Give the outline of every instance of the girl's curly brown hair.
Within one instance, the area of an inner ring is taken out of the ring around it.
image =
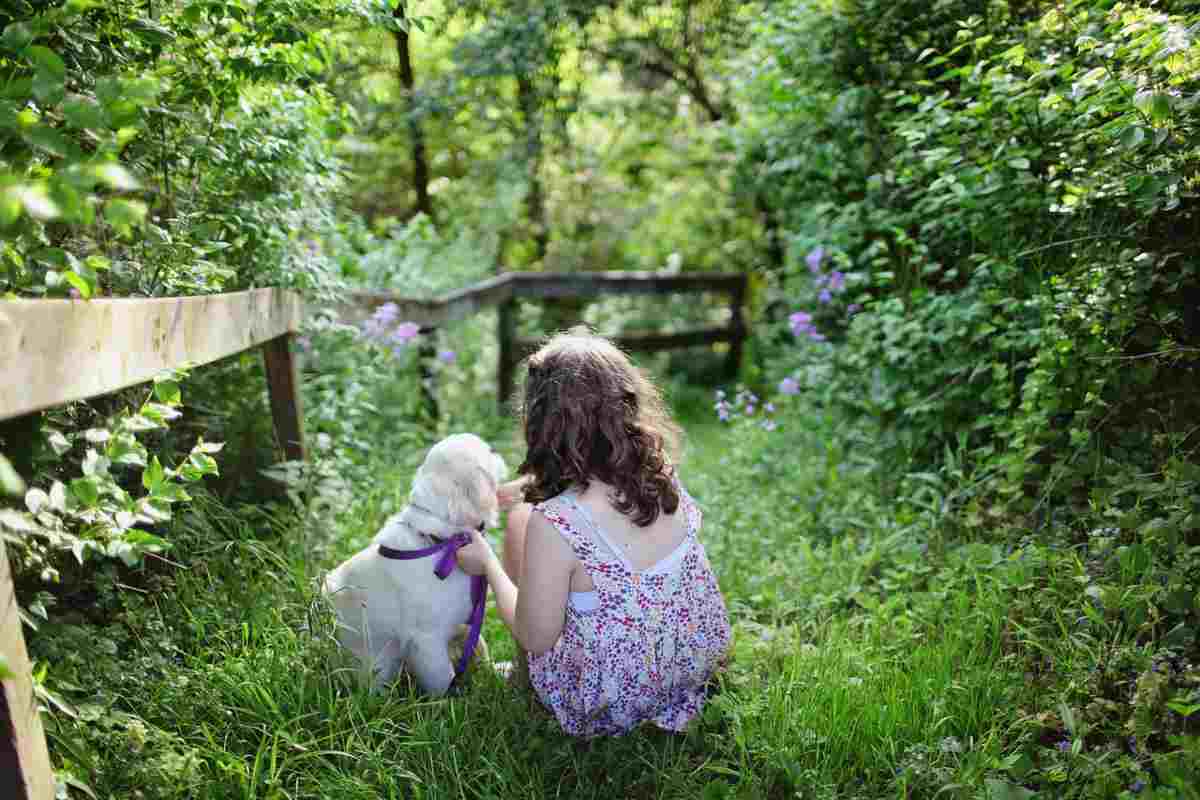
[[[593,478],[614,487],[613,505],[640,527],[651,525],[661,513],[674,514],[681,500],[673,478],[672,456],[677,454],[682,432],[668,414],[656,385],[608,340],[577,328],[554,337],[528,359],[528,370],[521,407],[528,454],[517,472],[533,478],[525,488],[525,501],[537,503],[559,494],[575,484],[585,490]]]

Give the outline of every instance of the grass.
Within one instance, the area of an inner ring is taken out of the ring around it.
[[[881,501],[870,469],[834,447],[820,416],[799,408],[786,412],[793,425],[776,437],[746,426],[733,433],[718,426],[695,399],[684,410],[691,443],[682,476],[705,510],[704,536],[735,622],[735,659],[719,693],[685,736],[642,730],[622,738],[574,742],[487,669],[476,668],[464,693],[444,700],[420,699],[404,684],[378,697],[354,688],[330,636],[330,618],[315,593],[321,572],[365,543],[402,499],[413,464],[392,465],[348,507],[335,508],[302,524],[290,513],[253,508],[232,510],[202,496],[180,520],[175,536],[187,568],[144,572],[139,591],[120,588],[114,571],[101,574],[95,615],[57,614],[32,641],[36,655],[54,665],[50,681],[76,709],[76,717],[57,712],[48,725],[56,764],[101,797],[306,798],[543,798],[1024,797],[1020,779],[1029,769],[1064,766],[1064,781],[1080,776],[1046,738],[1072,736],[1061,721],[1033,713],[1048,706],[1047,685],[1030,679],[1031,665],[1049,656],[1080,659],[1094,643],[1062,644],[1032,592],[1072,591],[1074,575],[1038,559],[977,542],[950,544],[930,534],[937,522]],[[493,617],[484,630],[497,659],[512,653],[507,636]]]

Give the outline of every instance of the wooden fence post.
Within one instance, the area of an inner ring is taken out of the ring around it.
[[[498,306],[498,367],[497,372],[498,408],[501,413],[505,412],[514,390],[515,354],[516,315],[517,305],[516,300],[508,300]]]
[[[735,380],[740,373],[744,346],[746,336],[743,309],[747,287],[747,277],[743,274],[742,279],[730,293],[730,308],[731,312],[730,327],[731,332],[730,347],[727,355],[726,372],[729,380]]]
[[[293,349],[294,333],[288,333],[270,340],[263,344],[262,348],[270,401],[276,436],[287,460],[300,461],[305,459],[302,410],[297,369]]]
[[[25,645],[10,571],[2,539],[0,539],[0,650],[10,676],[3,680],[3,688],[0,692],[0,797],[16,800],[53,800],[56,784],[39,715],[30,676],[31,670]]]
[[[437,356],[438,327],[422,327],[420,340],[418,346],[418,359],[420,383],[420,391],[424,410],[432,423],[436,424],[440,414],[437,393],[437,373],[434,367],[434,362]]]

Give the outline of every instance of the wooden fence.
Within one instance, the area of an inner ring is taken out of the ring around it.
[[[205,364],[258,346],[263,349],[271,405],[278,441],[287,459],[305,458],[297,375],[290,343],[302,320],[302,304],[297,294],[277,289],[261,289],[230,294],[167,299],[13,300],[0,303],[0,421],[21,417],[47,408],[108,393],[148,381],[163,369]],[[55,785],[30,676],[30,669],[7,558],[0,539],[0,654],[4,654],[9,672],[0,695],[0,797],[15,800],[51,800],[55,795]]]
[[[299,296],[281,289],[261,289],[229,294],[183,298],[72,300],[10,300],[0,304],[0,422],[22,419],[35,412],[147,382],[164,369],[202,365],[256,347],[262,347],[276,437],[287,459],[303,460],[305,452],[297,373],[290,346],[304,315]],[[414,300],[384,293],[358,292],[339,310],[346,321],[360,320],[385,303],[396,303],[400,320],[416,322],[428,332],[492,306],[499,306],[499,400],[502,406],[512,394],[515,366],[537,343],[516,338],[516,303],[523,298],[587,297],[614,294],[664,294],[686,292],[717,292],[729,295],[730,323],[724,327],[616,339],[628,350],[653,350],[728,342],[727,370],[737,373],[746,334],[742,311],[747,285],[745,275],[610,272],[560,274],[515,272],[430,300]],[[41,725],[8,562],[0,538],[0,647],[9,671],[0,694],[0,798],[50,800],[55,795],[55,782]]]
[[[629,351],[653,351],[726,342],[729,346],[726,364],[727,373],[732,377],[739,372],[746,335],[743,311],[748,282],[745,274],[697,273],[673,274],[638,272],[599,272],[565,273],[511,272],[431,300],[415,300],[384,292],[358,292],[340,309],[344,319],[361,319],[388,302],[398,307],[398,319],[417,323],[428,332],[452,322],[464,319],[491,306],[499,306],[498,336],[499,350],[497,369],[498,401],[502,409],[512,395],[516,365],[538,345],[536,341],[519,339],[516,335],[516,303],[522,299],[573,298],[607,295],[662,295],[680,293],[714,292],[729,295],[730,322],[724,327],[615,338],[616,344]]]

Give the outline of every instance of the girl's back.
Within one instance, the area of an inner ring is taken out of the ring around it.
[[[571,576],[571,594],[562,635],[553,649],[530,658],[530,682],[567,732],[584,736],[625,732],[645,720],[671,730],[682,730],[704,703],[706,684],[725,655],[731,638],[726,610],[699,536],[701,513],[676,480],[681,502],[675,514],[661,514],[650,526],[638,527],[611,505],[609,487],[593,481],[585,492],[572,489],[535,506],[570,546],[580,565]]]

